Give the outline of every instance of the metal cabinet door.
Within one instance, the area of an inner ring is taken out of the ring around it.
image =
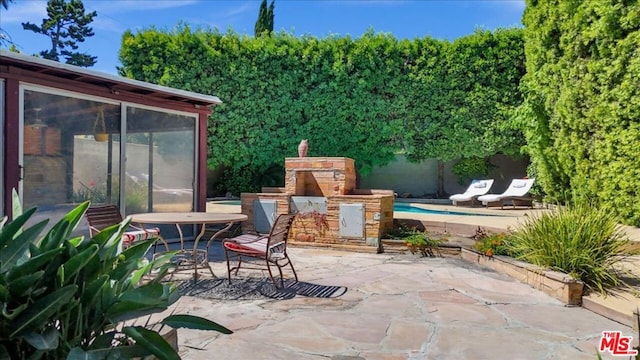
[[[364,238],[365,209],[364,204],[360,203],[354,204],[340,204],[339,209],[340,233],[340,237]]]
[[[255,231],[259,233],[269,233],[272,226],[275,220],[277,213],[277,204],[276,200],[254,200],[254,221]]]

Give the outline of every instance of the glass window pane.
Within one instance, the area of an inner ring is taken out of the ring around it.
[[[194,202],[195,150],[195,133],[196,117],[136,107],[127,107],[127,125],[125,197],[126,213],[151,212],[192,211]]]
[[[120,126],[120,106],[65,96],[25,90],[24,148],[23,148],[25,175],[23,187],[23,203],[25,207],[72,203],[88,200],[101,203],[108,202],[117,204],[118,194],[113,192],[113,186],[107,191],[108,185],[114,184],[113,175],[108,171],[118,164],[119,150],[118,144],[114,144],[109,134],[118,134]]]
[[[120,106],[97,101],[78,98],[65,94],[55,94],[25,89],[24,94],[23,158],[24,174],[22,199],[24,208],[38,206],[38,212],[52,212],[51,223],[56,221],[78,202],[89,200],[96,203],[118,203],[119,195],[117,186],[118,182],[119,146],[116,141],[120,131]]]

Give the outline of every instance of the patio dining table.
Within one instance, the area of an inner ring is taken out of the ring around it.
[[[198,269],[208,269],[211,274],[216,277],[209,263],[209,249],[212,242],[238,222],[246,221],[248,219],[247,215],[236,213],[183,212],[164,212],[162,213],[141,213],[131,215],[131,221],[140,225],[159,224],[171,224],[176,226],[179,235],[180,247],[176,256],[179,258],[177,271],[182,270],[189,270],[193,269],[193,277],[194,283],[199,278]],[[200,226],[200,230],[194,239],[193,248],[188,248],[185,244],[185,240],[181,226],[186,226],[191,225]],[[213,234],[209,239],[207,243],[206,249],[199,249],[198,245],[205,232],[207,225],[213,225],[226,224],[226,226]]]

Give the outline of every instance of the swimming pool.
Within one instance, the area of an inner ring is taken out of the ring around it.
[[[449,215],[472,216],[498,216],[500,215],[487,214],[483,214],[462,212],[443,210],[426,209],[405,204],[401,204],[395,203],[394,206],[394,211],[403,212],[415,213],[420,214],[443,215]]]
[[[462,212],[443,210],[426,209],[405,204],[401,203],[394,203],[394,211],[401,212],[405,212],[421,214],[442,215],[449,215],[472,216],[498,216],[500,215],[487,214],[483,214]],[[215,203],[219,204],[228,205],[240,205],[240,200],[227,200],[225,201],[216,201]]]

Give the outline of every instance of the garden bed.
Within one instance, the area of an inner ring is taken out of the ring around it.
[[[505,256],[494,256],[488,257],[469,249],[462,247],[460,253],[462,259],[490,268],[498,272],[506,274],[539,290],[569,305],[581,305],[583,290],[583,283],[564,273],[550,270]]]

